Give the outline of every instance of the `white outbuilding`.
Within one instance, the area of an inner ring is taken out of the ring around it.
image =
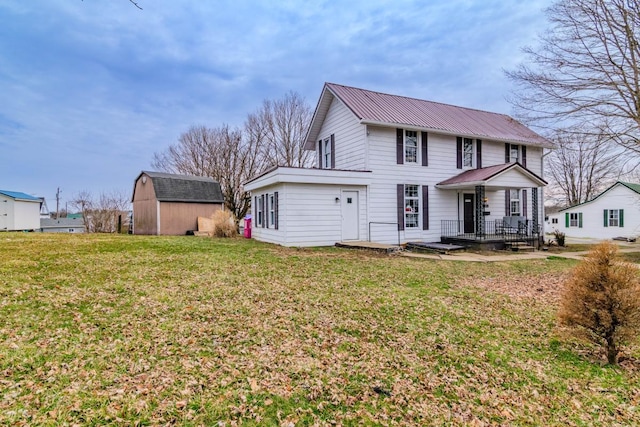
[[[633,238],[640,236],[640,184],[636,184],[618,181],[593,199],[589,201],[561,210],[557,213],[549,215],[549,231],[557,230],[565,233],[567,237],[606,239],[610,239],[618,237]]]
[[[40,229],[40,215],[41,199],[21,192],[0,190],[0,231],[31,231]]]

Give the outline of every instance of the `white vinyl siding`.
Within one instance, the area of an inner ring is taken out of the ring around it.
[[[320,139],[323,141],[334,134],[335,146],[335,169],[350,170],[363,170],[367,169],[365,165],[365,126],[361,125],[350,110],[340,100],[334,99],[331,104],[325,120],[320,131]]]
[[[470,191],[437,189],[436,184],[461,173],[456,167],[457,143],[456,136],[428,132],[429,167],[421,166],[420,130],[417,134],[418,159],[416,163],[397,164],[397,128],[372,125],[361,125],[340,101],[333,100],[317,141],[323,140],[335,134],[335,169],[371,170],[369,185],[348,187],[349,179],[344,179],[344,185],[281,183],[267,189],[268,184],[251,192],[255,194],[279,192],[279,230],[256,228],[255,239],[292,246],[332,245],[341,240],[340,203],[336,202],[341,190],[355,189],[359,191],[360,220],[359,239],[391,244],[415,240],[440,241],[442,220],[462,219],[461,194]],[[429,186],[429,230],[422,230],[422,202],[418,205],[418,227],[406,227],[398,233],[398,184],[418,184],[420,200],[422,186]],[[497,187],[527,189],[527,210],[531,210],[531,181],[517,172],[509,171],[492,181]],[[482,167],[505,163],[505,143],[482,139]],[[485,210],[491,214],[484,218],[491,221],[505,217],[505,199],[504,190],[492,191],[488,188],[485,194],[487,201]],[[541,165],[541,151],[527,148],[527,164]],[[543,202],[541,192],[538,199],[539,223],[543,223],[542,210]],[[476,164],[476,140],[473,141],[472,165]],[[338,172],[326,170],[327,175]],[[520,200],[520,208],[525,204]]]
[[[591,201],[550,215],[550,223],[553,224],[553,228],[566,233],[567,237],[605,239],[611,239],[617,237],[636,237],[640,235],[640,194],[620,184],[616,184]],[[582,215],[582,226],[575,227],[571,224],[575,214]],[[621,219],[621,211],[625,212]],[[553,222],[557,217],[558,223]]]
[[[342,240],[342,216],[340,200],[343,190],[358,190],[359,218],[359,236],[367,236],[367,186],[284,183],[256,190],[271,194],[278,191],[278,221],[279,225],[278,229],[257,227],[252,230],[252,237],[258,240],[293,247],[331,246]]]

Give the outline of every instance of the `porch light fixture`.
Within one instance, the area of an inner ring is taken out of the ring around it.
[[[335,203],[339,203],[340,202],[340,198],[338,197],[335,198]]]

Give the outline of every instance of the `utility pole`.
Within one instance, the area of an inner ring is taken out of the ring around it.
[[[57,188],[56,197],[56,219],[60,218],[59,217],[59,211],[60,195],[61,191],[59,187]]]

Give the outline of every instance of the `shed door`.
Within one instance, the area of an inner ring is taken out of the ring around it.
[[[341,203],[342,219],[342,240],[359,240],[359,214],[358,191],[342,191]]]
[[[0,231],[4,231],[8,229],[8,212],[10,203],[6,200],[0,200]]]

